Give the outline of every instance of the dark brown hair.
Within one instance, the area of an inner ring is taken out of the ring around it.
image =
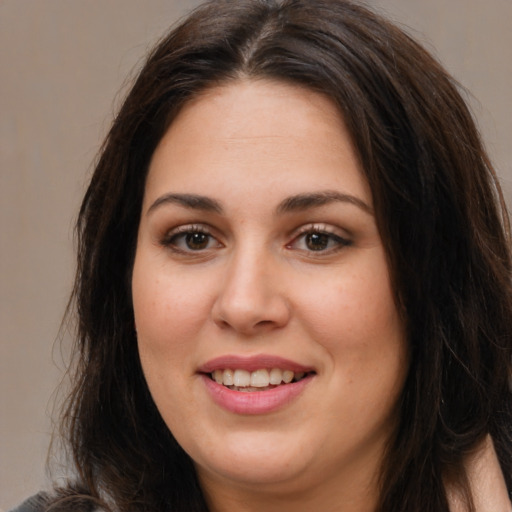
[[[74,296],[78,316],[77,367],[74,387],[63,422],[76,468],[76,480],[64,493],[69,501],[82,494],[105,507],[112,503],[118,511],[207,511],[191,460],[177,444],[152,402],[140,365],[134,329],[130,284],[140,211],[149,161],[158,143],[182,105],[209,87],[241,78],[268,79],[301,85],[328,96],[342,113],[372,192],[376,217],[389,262],[396,298],[404,317],[411,354],[410,370],[399,404],[399,423],[381,470],[379,512],[448,512],[445,482],[460,486],[469,495],[463,460],[489,432],[493,438],[508,487],[512,490],[512,412],[509,387],[512,350],[512,305],[508,221],[500,190],[472,119],[454,81],[430,55],[402,31],[360,5],[342,0],[220,0],[206,3],[166,36],[150,55],[119,112],[105,142],[81,208],[78,223],[78,268]]]

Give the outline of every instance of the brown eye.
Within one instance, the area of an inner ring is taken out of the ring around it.
[[[306,227],[303,232],[298,235],[287,247],[289,248],[311,253],[320,253],[331,254],[348,246],[352,245],[352,241],[332,232],[332,228],[325,226],[313,226],[311,227]]]
[[[214,236],[201,226],[197,227],[191,225],[189,226],[181,226],[172,232],[165,236],[161,243],[164,246],[181,253],[188,253],[204,251],[222,247],[222,245]]]
[[[207,248],[210,240],[210,236],[208,234],[199,232],[195,232],[191,233],[187,233],[185,236],[185,243],[188,249],[193,250],[201,250]]]
[[[325,233],[310,233],[305,236],[305,243],[308,249],[314,251],[320,251],[324,250],[329,246],[329,242],[332,236]]]

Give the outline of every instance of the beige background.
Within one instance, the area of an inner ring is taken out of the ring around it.
[[[187,0],[0,0],[0,508],[5,510],[45,485],[45,460],[51,427],[50,416],[54,389],[62,375],[62,357],[59,343],[55,342],[70,289],[73,271],[72,226],[93,160],[120,98],[118,91],[148,48],[170,24],[198,2]],[[371,4],[407,26],[437,54],[447,67],[473,94],[471,101],[492,157],[502,178],[510,204],[512,197],[512,30],[512,0],[369,0]],[[64,336],[64,353],[70,341]]]

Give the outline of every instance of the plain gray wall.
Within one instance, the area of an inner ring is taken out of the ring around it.
[[[0,0],[0,381],[0,509],[8,509],[24,497],[45,485],[45,462],[51,424],[50,417],[54,389],[62,376],[60,345],[55,342],[71,286],[73,270],[72,226],[93,160],[119,101],[118,91],[151,44],[180,16],[200,2],[189,0]],[[471,103],[508,198],[512,198],[512,32],[509,25],[512,18],[512,0],[369,0],[369,4],[410,27],[410,31],[430,48],[463,85],[472,92]],[[70,341],[64,336],[63,352]]]

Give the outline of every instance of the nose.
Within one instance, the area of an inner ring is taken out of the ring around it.
[[[284,327],[289,321],[291,312],[289,302],[281,284],[286,281],[278,264],[272,256],[254,253],[250,254],[235,254],[226,265],[223,274],[223,279],[212,309],[212,314],[214,322],[223,329],[231,329],[246,336],[255,335]]]

